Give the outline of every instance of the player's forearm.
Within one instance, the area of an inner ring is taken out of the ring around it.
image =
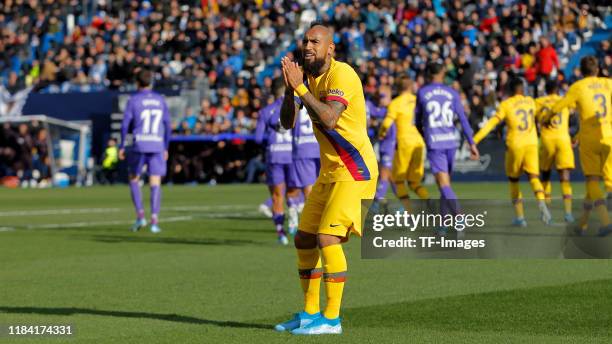
[[[389,129],[393,123],[395,119],[389,116],[386,116],[382,123],[381,122],[381,126],[379,130],[378,136],[382,138],[382,137],[386,136],[386,134]]]
[[[330,130],[334,129],[339,118],[335,111],[327,104],[318,100],[309,92],[300,97],[307,109],[312,121],[323,126],[326,130]]]
[[[481,142],[499,123],[498,117],[494,117],[488,121],[485,125],[485,126],[480,129],[473,138],[474,143],[477,144]]]
[[[464,114],[461,114],[459,117],[461,124],[463,133],[466,139],[470,145],[474,144],[475,143],[473,137],[473,131],[469,122]]]
[[[125,121],[122,124],[121,130],[121,134],[119,148],[122,149],[125,147],[127,134],[128,134],[129,122],[127,123],[126,124]]]
[[[295,101],[292,93],[286,93],[283,100],[281,107],[280,120],[282,126],[286,129],[290,129],[294,127],[297,116],[299,108]]]
[[[554,104],[552,108],[551,107],[551,111],[554,115],[554,113],[559,113],[563,111],[563,110],[571,105],[572,101],[570,97],[568,96],[566,96]]]
[[[165,150],[168,150],[171,136],[171,129],[167,129],[164,136],[164,144]]]

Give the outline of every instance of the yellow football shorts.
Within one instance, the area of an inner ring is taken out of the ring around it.
[[[612,174],[612,154],[610,154],[612,147],[610,142],[603,142],[605,143],[593,144],[587,144],[581,143],[579,147],[580,161],[584,176],[585,175],[600,176],[604,176],[604,181],[611,178]]]
[[[410,182],[419,182],[422,180],[424,173],[424,145],[420,145],[400,144],[398,141],[398,146],[394,154],[392,172],[392,181],[397,182],[407,181]]]
[[[523,171],[529,174],[539,175],[538,145],[526,145],[524,146],[508,146],[505,153],[505,166],[507,177],[517,178],[522,175]]]
[[[541,141],[539,156],[540,170],[545,171],[550,171],[554,163],[556,170],[569,169],[575,169],[575,160],[573,151],[569,137],[558,137],[556,138],[543,138]]]
[[[361,199],[373,199],[376,191],[377,180],[377,176],[373,176],[371,180],[365,181],[346,181],[330,183],[320,183],[318,179],[313,186],[312,190],[307,199],[300,219],[299,230],[313,234],[326,234],[341,237],[347,237],[351,231],[360,236],[362,227],[362,214],[365,216],[367,209],[362,212]]]

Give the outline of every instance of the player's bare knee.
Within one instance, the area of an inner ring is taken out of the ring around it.
[[[138,182],[140,180],[140,176],[136,175],[129,175],[129,181],[132,182]]]
[[[150,176],[149,181],[150,186],[159,186],[161,183],[161,177],[159,176]]]
[[[312,249],[317,247],[317,237],[316,235],[304,232],[305,231],[298,230],[298,231],[295,236],[294,240],[294,244],[297,249]]]
[[[570,170],[566,169],[559,171],[559,178],[561,182],[569,182],[570,180]]]

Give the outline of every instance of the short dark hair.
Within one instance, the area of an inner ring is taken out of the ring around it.
[[[444,68],[443,64],[435,61],[431,61],[433,62],[429,62],[426,67],[426,73],[429,78],[440,73],[443,69]]]
[[[554,94],[558,92],[559,88],[558,82],[554,80],[550,80],[548,81],[547,82],[545,88],[547,94]]]
[[[508,89],[511,94],[515,94],[519,89],[523,89],[524,86],[523,79],[519,77],[514,77],[510,79],[508,83]]]
[[[328,28],[328,27],[323,21],[317,20],[312,22],[311,21],[309,28],[312,28],[316,26],[322,26],[326,28]]]
[[[409,89],[412,85],[412,80],[408,75],[404,74],[403,74],[399,76],[399,77],[396,84],[398,93],[404,92],[405,91]]]
[[[599,70],[598,61],[596,57],[591,55],[583,57],[580,61],[580,70],[582,75],[586,77],[587,76],[595,76],[598,74]]]
[[[139,87],[147,87],[151,86],[152,82],[152,72],[147,69],[143,69],[138,72],[137,77],[137,82]]]

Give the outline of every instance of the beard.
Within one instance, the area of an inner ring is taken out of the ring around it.
[[[305,73],[312,76],[318,76],[319,72],[323,66],[324,66],[326,61],[325,58],[319,58],[317,56],[313,62],[307,62],[304,57],[302,60]]]

